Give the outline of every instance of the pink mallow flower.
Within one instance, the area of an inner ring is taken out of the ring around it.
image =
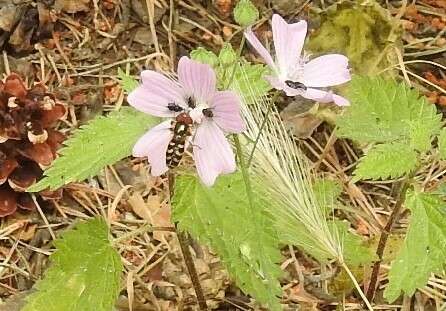
[[[240,101],[236,94],[230,91],[216,91],[216,75],[210,66],[196,62],[186,57],[182,57],[178,64],[178,81],[173,80],[157,72],[150,70],[146,70],[141,73],[142,84],[129,94],[128,101],[134,108],[150,115],[170,118],[151,129],[137,141],[133,149],[133,155],[137,157],[147,157],[151,167],[151,174],[156,177],[168,171],[166,155],[169,144],[173,143],[175,121],[180,119],[191,120],[188,124],[191,135],[187,135],[184,148],[191,142],[193,147],[193,155],[198,174],[205,185],[211,186],[219,174],[226,174],[236,171],[235,158],[231,146],[225,137],[225,133],[239,133],[245,130],[245,125],[240,115]]]
[[[298,23],[288,24],[280,15],[274,14],[272,18],[272,27],[276,61],[274,61],[271,55],[261,43],[250,28],[245,31],[245,36],[247,40],[260,55],[273,71],[274,75],[265,77],[274,88],[285,91],[287,96],[295,96],[299,95],[322,103],[333,102],[340,106],[345,106],[349,105],[348,100],[329,91],[317,89],[342,84],[350,80],[351,78],[348,66],[348,59],[344,55],[336,54],[330,54],[318,57],[309,61],[307,56],[301,56],[304,43],[307,31],[307,25],[306,21],[299,21]]]

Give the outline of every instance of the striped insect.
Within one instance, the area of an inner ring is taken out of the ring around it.
[[[187,138],[192,135],[192,128],[193,120],[187,113],[183,112],[178,115],[172,123],[173,136],[168,145],[166,153],[166,164],[169,168],[173,168],[177,166],[180,162],[183,156],[185,150],[185,146]]]

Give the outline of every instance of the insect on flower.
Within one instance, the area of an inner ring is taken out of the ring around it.
[[[188,114],[183,112],[176,116],[175,121],[172,121],[173,132],[173,136],[171,140],[168,145],[166,153],[166,163],[169,168],[173,168],[177,166],[180,162],[183,156],[185,149],[186,141],[188,137],[192,135],[192,131],[191,126],[193,122],[192,118]]]
[[[329,91],[320,89],[345,83],[351,79],[348,67],[348,59],[344,55],[336,54],[331,54],[325,55],[309,60],[307,55],[301,56],[307,30],[307,25],[306,21],[300,21],[289,25],[280,15],[274,14],[272,18],[272,24],[273,38],[275,50],[275,60],[258,39],[249,27],[244,34],[247,40],[259,54],[273,71],[273,75],[265,77],[274,88],[285,91],[287,96],[295,96],[299,95],[305,98],[310,99],[324,103],[333,102],[340,106],[345,106],[349,104],[348,100]]]
[[[240,101],[236,94],[230,91],[216,91],[216,75],[210,66],[196,62],[186,57],[182,57],[178,64],[178,81],[174,81],[159,73],[151,70],[141,72],[142,84],[129,94],[128,101],[134,108],[151,115],[168,118],[150,130],[138,140],[133,149],[133,155],[139,157],[147,157],[151,167],[151,175],[158,176],[178,165],[186,149],[191,145],[196,168],[203,183],[209,186],[213,184],[218,175],[234,172],[236,168],[235,158],[231,146],[225,137],[226,133],[239,133],[245,130],[245,125],[240,115]]]

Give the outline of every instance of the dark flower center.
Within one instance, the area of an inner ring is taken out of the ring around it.
[[[206,108],[202,110],[203,115],[209,118],[212,118],[213,117],[213,113],[211,109],[212,108]]]

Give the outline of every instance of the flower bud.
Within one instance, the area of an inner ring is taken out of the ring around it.
[[[209,51],[201,47],[198,48],[190,52],[190,58],[201,63],[207,64],[211,66],[212,67],[216,67],[218,63],[218,57],[211,51]]]
[[[247,27],[253,24],[259,17],[259,12],[252,2],[249,0],[240,0],[235,7],[233,12],[235,21],[241,26],[243,27]]]
[[[228,66],[229,66],[235,63],[237,59],[237,55],[230,44],[226,43],[225,43],[222,48],[219,54],[218,58],[220,62],[221,65],[225,67]]]

